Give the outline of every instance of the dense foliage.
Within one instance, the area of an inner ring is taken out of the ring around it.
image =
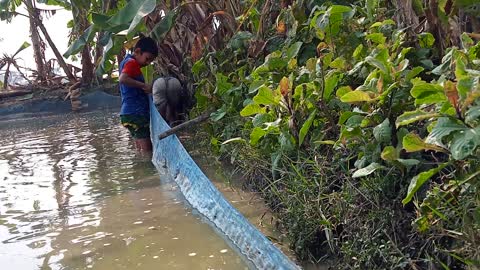
[[[335,268],[380,269],[450,269],[475,268],[480,266],[480,45],[480,3],[475,0],[362,0],[354,1],[290,0],[170,1],[141,0],[129,1],[49,1],[40,2],[67,5],[77,17],[73,21],[74,37],[65,57],[81,54],[83,59],[96,47],[94,56],[97,75],[110,74],[115,68],[116,55],[123,53],[139,31],[159,40],[161,53],[155,69],[158,74],[174,74],[186,83],[195,95],[197,106],[193,113],[214,107],[208,127],[212,149],[243,170],[252,187],[262,192],[270,206],[278,212],[283,227],[297,256],[303,260],[320,261],[333,258]]]
[[[197,93],[198,107],[207,106],[214,102],[218,109],[212,116],[212,146],[221,154],[227,156],[250,176],[255,186],[263,191],[272,207],[278,210],[293,247],[300,258],[317,261],[335,254],[345,266],[364,269],[425,268],[431,267],[448,269],[479,266],[480,207],[479,203],[480,153],[480,44],[465,33],[460,36],[461,47],[441,48],[432,33],[422,32],[413,36],[390,19],[395,13],[378,1],[366,1],[366,5],[312,5],[296,3],[281,11],[265,42],[257,34],[259,25],[255,11],[250,11],[252,30],[235,32],[225,49],[208,54],[195,63],[192,70],[198,83]]]

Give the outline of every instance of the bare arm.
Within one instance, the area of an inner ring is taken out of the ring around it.
[[[152,91],[152,86],[148,84],[136,80],[132,78],[125,73],[122,73],[119,78],[119,82],[126,85],[126,86],[138,88],[142,89],[143,91],[147,93],[151,93]]]

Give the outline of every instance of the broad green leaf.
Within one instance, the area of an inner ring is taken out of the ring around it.
[[[164,37],[170,30],[173,26],[176,19],[178,12],[177,8],[172,10],[168,11],[166,15],[162,19],[152,30],[150,33],[150,36],[160,42],[163,41]]]
[[[404,136],[402,144],[403,144],[403,149],[404,149],[408,152],[414,152],[426,150],[432,150],[440,152],[444,152],[446,151],[442,148],[436,145],[427,143],[422,140],[418,135],[411,133],[405,136]]]
[[[373,130],[373,134],[376,140],[380,143],[387,143],[391,141],[391,127],[389,119],[387,118],[380,124],[376,126]]]
[[[332,5],[328,10],[319,16],[315,21],[315,25],[323,31],[326,31],[330,35],[336,35],[339,31],[340,26],[343,21],[344,14],[352,14],[352,8],[347,6],[339,5]]]
[[[397,128],[401,126],[407,125],[415,122],[427,119],[438,117],[441,115],[437,113],[431,113],[420,110],[415,110],[417,111],[412,111],[406,112],[399,116],[396,120],[396,126]]]
[[[381,33],[371,33],[373,34],[368,34],[366,37],[366,39],[370,40],[375,43],[380,44],[385,44],[386,40],[386,37]]]
[[[428,104],[432,104],[446,101],[447,100],[442,86],[437,84],[427,83],[423,81],[419,80],[414,80],[414,85],[410,92],[415,99],[415,105]]]
[[[379,69],[385,74],[389,74],[390,72],[387,68],[385,64],[380,60],[371,56],[367,56],[365,59],[365,62]]]
[[[418,35],[419,43],[422,48],[430,48],[434,45],[435,41],[435,40],[434,36],[430,33],[429,32],[425,32]]]
[[[480,143],[480,126],[475,129],[470,129],[456,133],[452,140],[451,144],[450,149],[452,156],[455,160],[461,160],[472,154],[477,147]]]
[[[478,83],[478,78],[476,81],[474,77],[467,76],[467,77],[462,78],[458,79],[457,86],[458,92],[460,96],[462,99],[466,99],[469,93],[474,89],[476,83],[477,85]]]
[[[204,60],[202,59],[197,61],[193,64],[193,65],[191,69],[193,74],[196,76],[199,76],[200,74],[200,72],[204,71],[208,68],[207,67]]]
[[[225,105],[223,105],[220,109],[210,114],[210,119],[215,122],[219,121],[220,120],[226,115],[227,111],[227,106]]]
[[[314,110],[309,116],[307,120],[305,122],[300,130],[299,135],[299,146],[301,146],[312,124],[314,119],[315,119],[316,113],[318,111]]]
[[[402,201],[403,205],[404,205],[410,202],[415,194],[423,184],[433,176],[443,169],[446,165],[447,164],[443,164],[439,166],[439,167],[428,170],[430,171],[423,172],[412,178],[408,188],[407,195]]]
[[[326,100],[329,100],[331,95],[332,94],[340,79],[342,75],[338,73],[334,72],[327,74],[326,78],[325,79],[325,86],[323,94],[323,98]]]
[[[398,159],[398,154],[396,149],[392,146],[388,146],[386,147],[385,147],[381,154],[381,158],[386,161],[390,161],[390,162]]]
[[[358,45],[353,54],[353,57],[356,59],[360,57],[362,53],[364,48],[363,44],[359,44],[361,45]]]
[[[264,114],[266,111],[266,109],[257,104],[251,103],[253,104],[249,104],[245,107],[244,107],[240,113],[241,116],[244,117],[256,114]]]
[[[337,58],[333,61],[331,62],[329,66],[333,68],[340,69],[344,69],[346,64],[346,60],[342,57],[339,57]]]
[[[254,38],[253,34],[247,31],[240,31],[231,37],[227,45],[228,48],[232,48],[234,51],[237,50],[247,47],[248,43],[248,41],[253,39]]]
[[[347,13],[352,11],[352,8],[348,6],[340,5],[333,5],[329,8],[329,12],[332,14],[337,13]]]
[[[340,116],[338,122],[339,125],[341,125],[345,123],[348,119],[354,115],[355,115],[357,114],[351,111],[343,111]]]
[[[229,82],[228,81],[228,77],[226,76],[221,73],[217,73],[216,76],[216,85],[215,92],[218,96],[222,96],[229,90],[233,87],[233,84]]]
[[[113,35],[109,40],[109,41],[104,50],[104,52],[99,65],[97,66],[96,73],[97,76],[101,76],[109,72],[113,69],[113,65],[112,61],[115,56],[119,54],[123,47],[123,44],[125,40],[124,36]]]
[[[295,149],[296,141],[289,131],[282,131],[278,138],[278,142],[280,143],[280,150],[288,152],[288,151],[292,151]]]
[[[90,25],[80,37],[70,45],[66,52],[62,55],[66,58],[67,58],[78,53],[83,49],[86,44],[90,43],[93,39],[97,30],[96,29],[95,25]]]
[[[361,115],[354,114],[349,118],[348,119],[345,124],[345,127],[349,128],[353,128],[358,127],[360,126],[365,117]]]
[[[260,87],[265,86],[265,81],[263,80],[259,80],[252,82],[249,87],[249,94],[252,94],[256,92]]]
[[[22,44],[13,55],[12,57],[14,57],[19,53],[25,49],[31,46],[30,43],[29,43],[25,41],[25,42],[22,43]]]
[[[288,65],[288,61],[286,59],[282,58],[271,57],[271,58],[266,59],[265,63],[264,64],[268,69],[270,71],[276,71],[284,69]]]
[[[369,94],[360,90],[354,90],[356,91],[349,92],[342,96],[340,100],[343,102],[349,103],[360,102],[364,102],[364,101],[368,102],[373,100],[374,99],[370,98]]]
[[[265,86],[261,87],[260,87],[257,94],[253,99],[253,100],[256,104],[263,105],[271,105],[278,104],[278,102],[275,98],[272,90]]]
[[[336,92],[336,96],[340,98],[347,93],[352,92],[352,88],[349,86],[344,86],[339,88],[338,88]]]
[[[255,115],[252,120],[252,123],[254,127],[259,127],[264,124],[268,122],[271,122],[275,120],[271,114],[266,113],[262,114],[259,113]]]
[[[373,28],[386,25],[395,25],[395,22],[393,21],[394,20],[388,19],[381,22],[376,22],[371,25],[370,28]]]
[[[452,47],[448,52],[442,59],[442,63],[433,70],[432,69],[432,73],[439,76],[446,72],[450,69],[451,62],[454,54],[455,54],[455,51]]]
[[[295,42],[295,43],[291,45],[288,49],[286,53],[287,59],[291,59],[297,57],[298,54],[303,44],[303,42]]]
[[[369,175],[378,169],[384,168],[385,167],[375,162],[373,163],[372,163],[366,167],[358,170],[353,173],[352,177],[355,178],[361,177]]]
[[[442,145],[442,139],[450,134],[455,131],[466,131],[468,128],[462,124],[447,117],[442,117],[438,119],[437,123],[430,133],[427,137],[426,140],[427,143],[433,143],[438,145]]]
[[[108,20],[112,17],[106,15],[94,12],[93,11],[91,15],[92,19],[92,23],[97,27],[101,29],[107,30],[111,26],[108,24]]]
[[[418,67],[416,67],[409,71],[405,77],[405,81],[409,82],[418,75],[425,70],[424,69],[423,67],[416,66]]]
[[[257,127],[253,129],[250,135],[250,144],[254,146],[258,144],[259,140],[267,133],[266,131],[259,127]]]
[[[152,1],[150,0],[132,0],[134,1],[129,1],[125,6],[112,17],[108,20],[108,24],[112,26],[119,25],[130,24],[137,14],[138,12],[145,2]]]
[[[465,121],[470,124],[475,126],[480,124],[480,106],[474,106],[469,109],[466,114]]]
[[[145,16],[146,16],[150,13],[153,12],[156,6],[156,0],[145,0],[137,10],[135,15],[131,22],[127,32],[127,38],[131,37],[135,34],[134,32],[137,26]]]

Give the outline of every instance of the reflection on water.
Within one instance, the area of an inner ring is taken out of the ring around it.
[[[0,123],[0,264],[3,269],[219,269],[246,269],[245,265],[230,247],[206,224],[201,221],[186,208],[173,183],[160,180],[151,162],[142,157],[137,157],[126,131],[118,123],[118,117],[111,113],[92,113],[86,115],[10,121]]]

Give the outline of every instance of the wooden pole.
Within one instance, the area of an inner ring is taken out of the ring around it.
[[[178,125],[160,134],[159,133],[158,139],[161,140],[186,128],[189,127],[193,126],[197,124],[205,121],[209,119],[210,115],[213,111],[209,110],[208,111],[195,118]]]

